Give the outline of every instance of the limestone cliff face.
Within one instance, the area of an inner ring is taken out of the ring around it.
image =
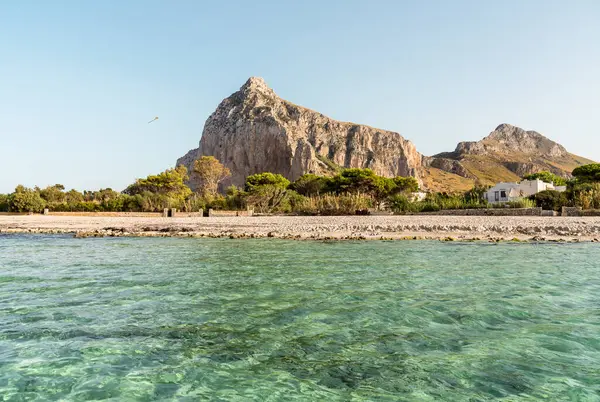
[[[336,121],[319,113],[283,100],[260,78],[253,78],[248,80],[239,91],[222,101],[216,110],[206,121],[199,148],[190,151],[176,162],[191,168],[194,160],[204,155],[215,157],[232,171],[231,184],[242,186],[247,176],[255,173],[270,172],[281,174],[293,181],[305,173],[325,174],[330,173],[340,167],[372,168],[378,175],[391,176],[411,176],[420,177],[423,158],[412,143],[397,133],[351,123]],[[195,187],[197,183],[192,176],[190,186]]]

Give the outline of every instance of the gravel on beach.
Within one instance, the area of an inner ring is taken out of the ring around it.
[[[0,233],[70,233],[79,237],[102,236],[169,236],[192,237],[228,237],[232,238],[263,237],[305,239],[418,239],[463,240],[529,240],[598,241],[600,237],[600,217],[462,216],[428,216],[422,215],[400,216],[328,216],[324,217],[282,216],[176,218],[74,216],[15,215],[0,215]]]

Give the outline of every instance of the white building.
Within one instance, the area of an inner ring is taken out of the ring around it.
[[[544,182],[538,179],[534,180],[525,180],[519,183],[499,183],[487,191],[484,195],[485,200],[491,203],[510,202],[536,194],[542,191],[551,190],[562,192],[566,191],[566,186],[554,186],[553,184]]]

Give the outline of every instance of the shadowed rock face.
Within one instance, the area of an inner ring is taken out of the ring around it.
[[[420,176],[423,158],[412,143],[397,133],[356,124],[336,121],[316,112],[281,99],[262,79],[253,77],[248,80],[240,90],[224,100],[207,120],[198,148],[190,151],[176,162],[191,169],[193,161],[203,155],[214,156],[232,171],[232,178],[223,185],[233,184],[241,187],[248,175],[267,171],[281,174],[293,181],[305,173],[325,174],[333,172],[338,168],[371,168],[378,174],[386,176]],[[191,174],[190,187],[195,188],[199,182]]]

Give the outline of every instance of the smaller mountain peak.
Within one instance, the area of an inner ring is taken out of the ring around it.
[[[524,153],[554,157],[564,156],[568,153],[564,147],[535,131],[526,131],[519,127],[508,124],[501,124],[496,129],[480,142],[489,148],[496,151]]]

